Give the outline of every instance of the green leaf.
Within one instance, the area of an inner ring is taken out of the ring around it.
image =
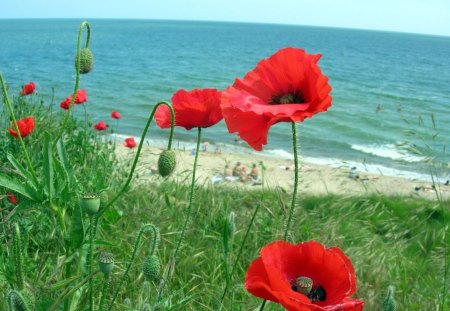
[[[68,183],[69,189],[73,189],[73,187],[76,183],[77,181],[74,175],[72,166],[71,165],[68,159],[68,157],[65,149],[64,144],[62,139],[59,139],[57,145],[57,151],[59,158],[60,161],[68,177]]]
[[[25,183],[21,181],[7,175],[0,173],[0,186],[10,190],[13,192],[20,194],[26,197],[31,200],[35,201],[39,201],[39,197],[35,189],[34,189]]]
[[[71,218],[70,242],[70,246],[74,249],[76,249],[82,246],[84,239],[84,225],[82,217],[82,213],[81,208],[79,204],[74,205],[74,211]]]
[[[44,136],[44,148],[43,153],[44,159],[43,163],[44,179],[44,186],[49,198],[50,202],[54,201],[53,200],[54,194],[54,178],[53,163],[52,146],[50,142],[50,134],[46,132]]]
[[[20,163],[12,154],[8,153],[7,156],[8,159],[11,164],[17,171],[26,181],[27,183],[35,189],[37,189],[38,185],[35,184],[32,174],[25,169]]]

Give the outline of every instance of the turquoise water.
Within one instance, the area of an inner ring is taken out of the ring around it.
[[[405,139],[404,130],[415,130],[426,133],[431,125],[429,114],[434,113],[439,136],[427,141],[442,162],[450,162],[449,152],[441,152],[450,145],[450,37],[442,37],[395,33],[313,27],[231,23],[113,20],[90,20],[92,31],[91,48],[95,56],[95,66],[92,73],[82,77],[80,87],[88,90],[88,102],[86,106],[95,121],[102,119],[114,125],[109,116],[112,110],[117,110],[124,116],[117,131],[126,136],[139,136],[152,107],[158,100],[169,99],[175,90],[210,87],[224,89],[255,66],[258,61],[283,47],[292,46],[304,48],[310,53],[319,53],[323,55],[319,64],[332,85],[333,107],[326,113],[319,114],[299,125],[301,148],[301,154],[317,162],[347,165],[362,163],[365,169],[380,170],[387,174],[391,170],[427,173],[426,166],[421,163],[421,157],[401,149],[398,144]],[[39,95],[50,101],[51,89],[55,88],[55,106],[73,90],[74,76],[73,59],[80,20],[0,20],[0,68],[12,92],[18,92],[21,85],[30,81],[36,81]],[[287,156],[291,153],[290,125],[281,123],[271,128],[266,151],[274,155]],[[227,133],[225,125],[221,124],[203,131],[204,139],[211,142],[233,146],[235,137]],[[181,129],[176,132],[176,139],[182,142],[193,142],[196,132]],[[168,137],[168,132],[152,129],[147,138],[162,139]],[[416,126],[418,115],[425,119],[425,126]],[[419,149],[424,145],[414,138]],[[242,144],[242,151],[250,151]],[[382,111],[375,112],[379,104]]]

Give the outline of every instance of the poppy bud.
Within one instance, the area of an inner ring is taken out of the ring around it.
[[[89,215],[91,216],[95,215],[98,211],[100,206],[100,197],[95,194],[86,194],[81,198],[79,202],[82,209],[84,211]]]
[[[158,160],[158,167],[159,173],[162,177],[166,177],[170,175],[173,171],[175,168],[176,164],[176,160],[174,151],[170,150],[164,150],[161,154]]]
[[[10,307],[12,311],[31,310],[35,310],[36,306],[36,301],[35,297],[32,292],[26,289],[24,289],[20,291],[10,290],[7,295],[7,299],[8,303],[7,303]]]
[[[106,252],[101,252],[98,256],[97,260],[98,262],[100,271],[105,275],[109,275],[113,269],[115,260],[113,254]]]
[[[160,265],[159,259],[157,256],[153,255],[145,259],[145,260],[142,267],[143,273],[147,280],[152,281],[156,281],[159,279],[160,275],[161,266]]]
[[[226,222],[227,220],[227,224],[228,234],[229,238],[232,238],[234,234],[236,229],[235,222],[235,214],[234,212],[230,212],[227,217]]]
[[[80,50],[80,73],[82,74],[86,74],[90,72],[92,70],[93,66],[93,55],[89,48],[84,48]],[[78,59],[79,58],[75,57],[75,68],[77,63]]]
[[[393,286],[389,286],[388,288],[387,295],[383,303],[383,311],[395,311],[396,309],[396,302],[394,298],[394,293],[395,289]]]

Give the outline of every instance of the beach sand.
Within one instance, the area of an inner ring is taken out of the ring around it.
[[[213,185],[217,187],[235,187],[241,189],[277,188],[287,192],[292,192],[294,181],[293,160],[279,159],[262,155],[237,154],[225,152],[219,153],[200,151],[197,170],[197,184]],[[336,168],[324,165],[319,165],[305,162],[301,160],[301,170],[299,176],[300,183],[298,189],[300,194],[304,193],[316,195],[336,194],[340,195],[357,196],[376,193],[391,196],[421,197],[431,199],[437,199],[435,191],[431,188],[431,184],[420,180],[413,180],[400,177],[384,176],[380,174],[371,174],[364,172],[356,172],[357,178],[353,178],[349,168]],[[163,179],[157,173],[157,161],[162,149],[144,145],[141,154],[136,171],[140,181]],[[243,182],[239,181],[224,181],[223,176],[226,163],[232,169],[238,161],[247,167],[249,173],[253,163],[257,164],[261,182],[254,183],[250,181]],[[177,166],[173,174],[167,178],[172,178],[190,183],[194,157],[191,151],[175,150],[177,161]],[[128,149],[119,144],[116,149],[118,158],[130,166],[138,148]],[[444,199],[448,199],[450,195],[450,186],[439,184],[438,188]],[[262,173],[261,163],[265,168]]]

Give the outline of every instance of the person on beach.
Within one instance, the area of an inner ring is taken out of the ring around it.
[[[237,162],[232,171],[232,176],[239,177],[241,175],[241,171],[242,167],[240,162]]]
[[[226,166],[225,164],[224,175],[226,177],[232,177],[233,175],[233,173],[228,164]]]
[[[252,168],[249,175],[250,179],[250,180],[255,181],[257,181],[259,178],[259,172],[256,164],[254,164],[253,163]]]
[[[203,150],[204,152],[208,152],[208,150],[209,142],[207,141],[206,140],[203,144]]]

